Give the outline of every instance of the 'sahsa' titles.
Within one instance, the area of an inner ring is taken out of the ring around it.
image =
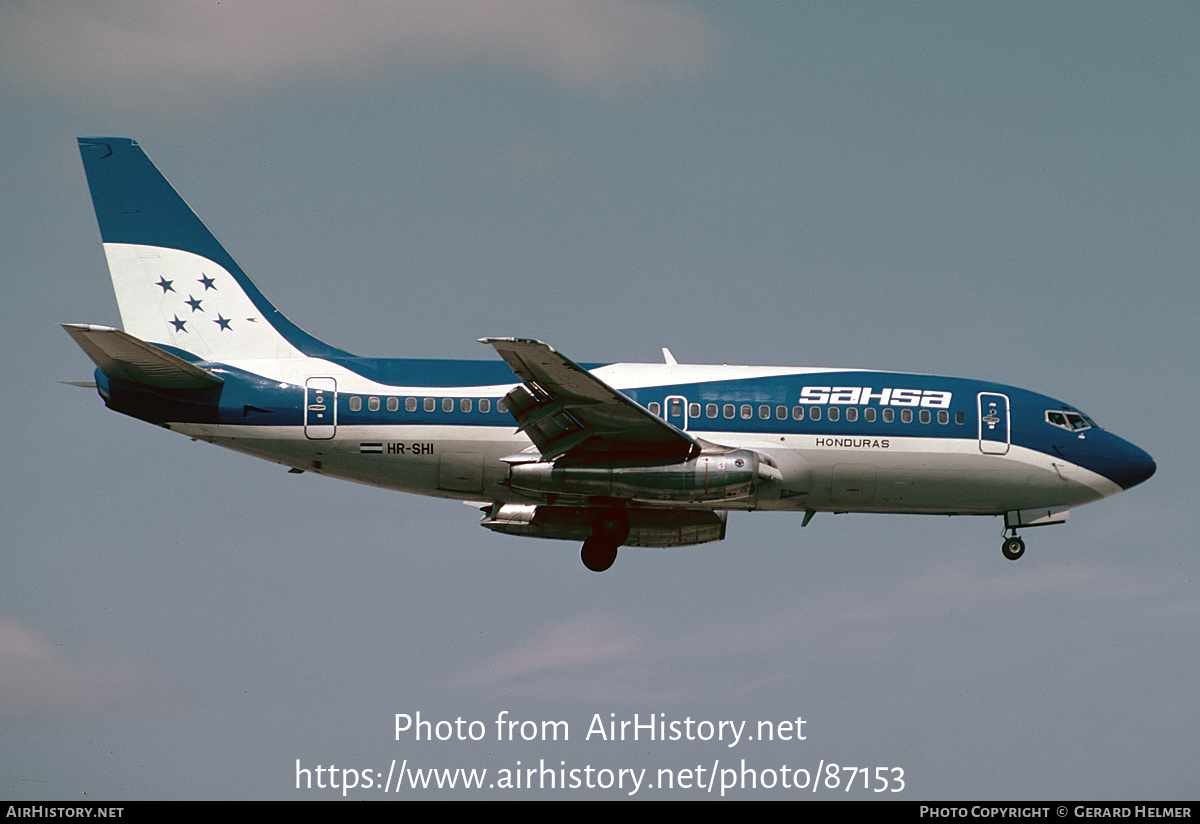
[[[949,409],[953,393],[944,391],[884,388],[875,393],[872,387],[854,387],[804,386],[801,391],[799,400],[801,404],[868,405],[875,403],[881,406],[914,407]]]

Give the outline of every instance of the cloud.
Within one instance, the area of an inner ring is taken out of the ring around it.
[[[446,684],[495,694],[506,691],[521,695],[638,704],[674,700],[699,700],[718,683],[722,694],[745,696],[792,680],[797,667],[803,668],[815,658],[848,656],[857,661],[889,662],[897,649],[908,649],[913,640],[963,625],[977,627],[1004,615],[1042,614],[1066,602],[1089,615],[1109,611],[1108,604],[1139,604],[1155,590],[1153,585],[1114,568],[1084,565],[1071,568],[1048,567],[1013,576],[1011,568],[983,571],[976,565],[964,562],[945,567],[930,569],[903,580],[878,582],[831,592],[763,612],[732,615],[720,613],[686,631],[663,629],[652,622],[606,615],[567,618],[513,644],[481,664],[448,677]],[[988,655],[1026,655],[1019,638],[1010,644],[991,638]]]
[[[12,719],[53,719],[93,715],[111,710],[129,702],[144,691],[145,677],[141,667],[127,660],[70,660],[62,654],[56,645],[34,630],[11,621],[0,619],[0,716]]]
[[[590,675],[595,671],[606,672],[611,680],[614,668],[627,666],[629,660],[636,657],[644,641],[635,629],[617,618],[602,615],[571,618],[549,627],[531,638],[467,671],[456,674],[449,680],[456,685],[474,685],[489,690],[496,685],[528,687],[539,693],[568,694],[581,699],[606,699],[610,688],[620,693],[626,687],[602,683],[597,691],[597,681]]]
[[[677,699],[689,691],[689,687],[680,687],[671,668],[663,668],[663,640],[620,617],[600,614],[567,618],[548,627],[474,667],[451,675],[445,682],[455,688],[479,689],[490,695],[508,691],[525,696],[571,698],[584,702],[645,703]]]
[[[663,80],[692,77],[702,71],[713,55],[718,35],[700,12],[681,3],[658,0],[368,0],[262,0],[250,3],[185,0],[115,0],[81,3],[76,0],[19,0],[0,5],[0,77],[67,97],[122,106],[170,105],[183,108],[234,95],[251,95],[305,81],[373,78],[398,70],[413,70],[470,62],[491,68],[512,66],[541,75],[566,86],[613,95]]]
[[[467,676],[472,678],[506,679],[551,669],[602,664],[625,656],[636,651],[640,643],[627,627],[611,617],[572,618],[559,625],[550,628],[510,652],[489,661]]]

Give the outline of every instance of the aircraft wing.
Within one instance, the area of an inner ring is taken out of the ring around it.
[[[505,398],[505,403],[518,424],[540,450],[543,460],[554,461],[563,458],[572,463],[632,463],[681,460],[701,452],[701,443],[650,412],[544,343],[536,340],[512,338],[483,338],[479,341],[492,345],[524,383],[514,388]]]

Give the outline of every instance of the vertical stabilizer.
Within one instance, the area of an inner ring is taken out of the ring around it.
[[[81,153],[125,332],[143,340],[167,344],[207,360],[229,360],[347,355],[315,338],[292,323],[268,301],[137,144],[129,138],[78,138]]]

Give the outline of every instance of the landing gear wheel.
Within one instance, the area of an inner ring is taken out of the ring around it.
[[[1008,538],[1004,539],[1002,546],[1002,552],[1005,557],[1010,560],[1017,560],[1021,558],[1025,551],[1025,546],[1023,540],[1019,537],[1014,535]]]
[[[616,559],[619,544],[611,539],[601,535],[597,535],[585,540],[581,552],[581,558],[585,566],[590,570],[596,572],[604,572],[612,566]]]

